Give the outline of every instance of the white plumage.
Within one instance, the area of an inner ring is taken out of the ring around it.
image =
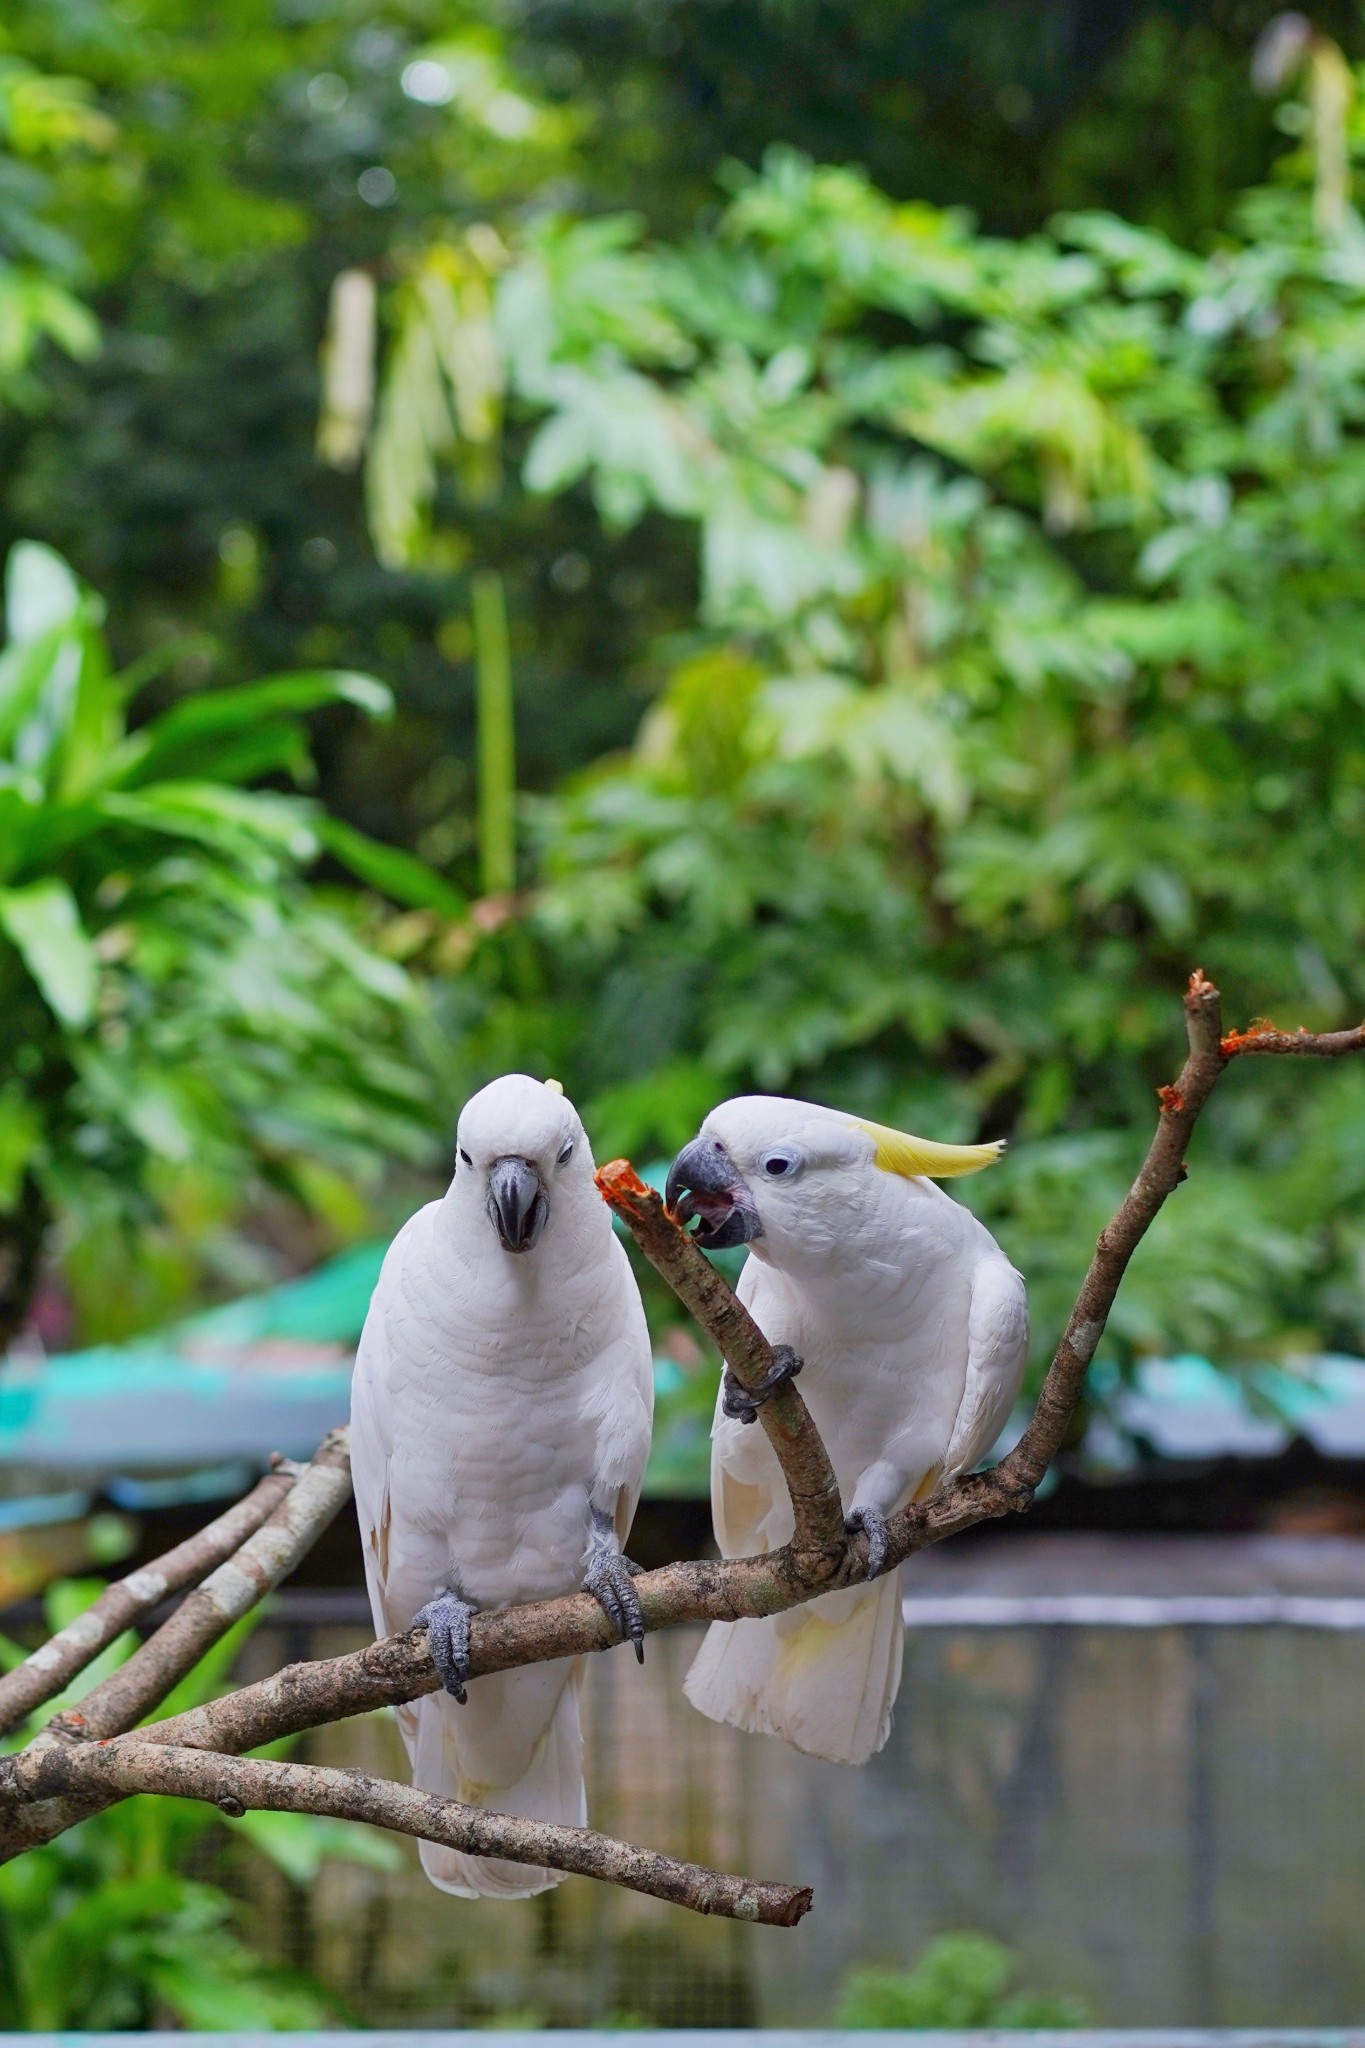
[[[352,1464],[371,1607],[380,1635],[408,1628],[426,1604],[449,1592],[478,1610],[547,1597],[580,1588],[589,1556],[625,1542],[648,1458],[652,1413],[652,1352],[631,1268],[595,1186],[589,1144],[573,1106],[549,1085],[509,1075],[474,1096],[459,1119],[457,1168],[448,1193],[408,1221],[385,1259],[360,1342],[352,1395]],[[481,1806],[577,1826],[586,1820],[579,1709],[581,1659],[568,1659],[474,1679],[464,1706],[442,1691],[396,1710],[417,1787]],[[422,1864],[434,1884],[462,1896],[524,1897],[561,1881],[562,1873],[421,1845]],[[529,1242],[512,1250],[500,1233],[495,1186],[510,1160],[545,1206],[512,1218]]]
[[[674,1168],[685,1185],[702,1189],[692,1205],[722,1242],[747,1237],[751,1251],[737,1290],[770,1342],[790,1345],[805,1362],[798,1384],[830,1454],[847,1511],[886,1516],[979,1462],[993,1444],[1019,1391],[1027,1355],[1027,1310],[1023,1282],[984,1227],[964,1208],[905,1166],[929,1155],[939,1173],[971,1171],[998,1155],[998,1148],[929,1148],[830,1110],[773,1097],[747,1097],[721,1104]],[[903,1661],[898,1572],[834,1594],[775,1618],[713,1624],[685,1683],[691,1702],[713,1718],[779,1737],[810,1753],[842,1763],[864,1763],[887,1739]],[[760,1553],[781,1546],[792,1534],[791,1510],[779,1467],[762,1429],[730,1419],[719,1405],[713,1430],[712,1495],[716,1536],[724,1556]]]

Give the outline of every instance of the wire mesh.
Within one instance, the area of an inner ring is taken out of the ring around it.
[[[844,1972],[859,1961],[908,1967],[936,1933],[981,1928],[1010,1944],[1031,1986],[1075,1995],[1097,2024],[1342,2025],[1365,2009],[1365,1954],[1358,1939],[1365,1870],[1364,1634],[1277,1626],[1033,1627],[911,1629],[897,1721],[888,1748],[863,1771],[841,1769],[705,1721],[684,1700],[680,1684],[700,1636],[688,1629],[651,1639],[643,1671],[623,1652],[591,1660],[584,1703],[592,1823],[679,1856],[815,1885],[816,1910],[797,1933],[706,1920],[578,1878],[531,1902],[460,1902],[427,1886],[408,1843],[394,1872],[331,1861],[306,1891],[253,1864],[245,1906],[257,1942],[319,1978],[354,2022],[389,2026],[822,2025],[833,2017]],[[402,1747],[387,1716],[316,1732],[300,1755],[403,1775]],[[363,1629],[291,1629],[268,1621],[250,1647],[253,1666],[356,1647]]]

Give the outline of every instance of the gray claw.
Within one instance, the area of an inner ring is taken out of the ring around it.
[[[745,1388],[727,1365],[723,1377],[722,1412],[729,1418],[747,1425],[756,1421],[759,1408],[778,1390],[802,1371],[803,1361],[790,1345],[780,1344],[774,1346],[774,1365],[754,1389]]]
[[[588,1565],[583,1582],[584,1588],[597,1600],[623,1640],[629,1639],[633,1643],[637,1661],[644,1662],[644,1621],[639,1599],[633,1584],[633,1577],[641,1568],[634,1565],[620,1553],[603,1551],[597,1553]]]
[[[886,1519],[879,1510],[870,1507],[852,1510],[845,1518],[845,1528],[848,1533],[863,1533],[867,1539],[868,1553],[866,1579],[870,1581],[882,1575],[886,1569],[889,1541]]]
[[[441,1677],[444,1688],[459,1704],[467,1704],[465,1685],[469,1681],[470,1623],[475,1610],[455,1594],[446,1592],[425,1605],[414,1617],[413,1626],[424,1625],[427,1631],[428,1652]]]
[[[612,1517],[604,1511],[590,1507],[591,1530],[583,1586],[598,1602],[623,1641],[629,1639],[634,1645],[637,1662],[644,1663],[644,1621],[639,1599],[632,1582],[642,1569],[626,1557],[621,1550]]]

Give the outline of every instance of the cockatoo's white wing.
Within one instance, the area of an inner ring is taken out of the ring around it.
[[[601,1490],[615,1489],[614,1520],[621,1545],[626,1543],[641,1493],[651,1445],[654,1390],[652,1347],[635,1283],[623,1247],[613,1243],[614,1258],[603,1288],[613,1285],[619,1298],[616,1318],[620,1332],[592,1368],[595,1392],[586,1412],[597,1428],[597,1459],[595,1477]]]
[[[724,1557],[766,1554],[786,1542],[794,1529],[789,1498],[778,1461],[760,1424],[743,1425],[723,1414],[719,1389],[712,1434],[712,1504],[715,1533]],[[761,1263],[749,1258],[741,1272],[736,1291],[739,1300],[750,1310],[761,1328],[765,1326],[765,1314],[776,1306],[764,1297],[771,1294],[771,1283]]]
[[[899,1574],[893,1573],[875,1584],[829,1594],[775,1619],[712,1624],[684,1684],[687,1698],[708,1717],[786,1740],[808,1753],[851,1765],[864,1762],[886,1739],[902,1662]],[[766,1554],[788,1541],[794,1528],[790,1499],[778,1462],[761,1426],[740,1424],[724,1416],[718,1403],[713,1435],[712,1519],[723,1556]],[[763,1328],[778,1310],[769,1274],[752,1258],[743,1271],[736,1292]]]
[[[384,1595],[388,1569],[391,1510],[389,1481],[391,1448],[385,1440],[381,1391],[357,1370],[352,1387],[351,1428],[351,1468],[355,1502],[361,1537],[367,1587],[377,1636],[392,1632],[385,1606]]]
[[[1002,1256],[995,1254],[980,1259],[973,1276],[968,1325],[968,1359],[962,1400],[944,1460],[943,1476],[948,1479],[973,1468],[990,1451],[1006,1422],[1019,1392],[1026,1365],[1029,1329],[1025,1284],[1021,1276]]]
[[[350,1464],[369,1596],[376,1632],[380,1637],[406,1627],[411,1617],[391,1617],[386,1608],[385,1592],[389,1569],[391,1518],[390,1475],[393,1441],[386,1382],[387,1332],[382,1317],[372,1313],[367,1319],[352,1378],[351,1401]],[[414,1216],[397,1236],[385,1257],[370,1308],[387,1303],[396,1293],[401,1264],[419,1218]]]

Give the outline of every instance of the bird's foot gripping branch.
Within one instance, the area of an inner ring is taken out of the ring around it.
[[[305,1468],[281,1468],[189,1542],[109,1589],[93,1609],[0,1680],[0,1732],[11,1731],[70,1684],[112,1638],[176,1591],[184,1601],[120,1669],[0,1763],[0,1861],[20,1855],[123,1797],[148,1793],[210,1801],[234,1816],[251,1808],[309,1812],[365,1822],[473,1854],[588,1875],[704,1912],[776,1926],[794,1926],[812,1904],[809,1889],[727,1875],[660,1856],[586,1829],[553,1826],[477,1809],[362,1773],[251,1759],[243,1753],[282,1737],[433,1693],[442,1683],[421,1626],[346,1656],[296,1665],[190,1712],[140,1726],[214,1642],[293,1571],[350,1496],[346,1431],[334,1432]],[[883,1530],[848,1529],[831,1462],[796,1384],[722,1277],[625,1161],[608,1165],[597,1177],[603,1196],[727,1361],[740,1389],[769,1393],[757,1410],[791,1493],[794,1527],[790,1543],[766,1556],[671,1565],[633,1578],[644,1632],[688,1623],[772,1615],[865,1577],[980,1521],[1025,1508],[1061,1446],[1129,1259],[1167,1198],[1186,1176],[1186,1150],[1201,1110],[1228,1064],[1251,1054],[1336,1057],[1365,1050],[1365,1028],[1319,1035],[1263,1027],[1223,1034],[1218,990],[1197,971],[1184,996],[1189,1051],[1177,1079],[1161,1089],[1157,1129],[1131,1188],[1101,1236],[1022,1440],[995,1468],[959,1479],[888,1519]],[[620,1632],[589,1592],[471,1616],[467,1665],[470,1678],[614,1646]]]

